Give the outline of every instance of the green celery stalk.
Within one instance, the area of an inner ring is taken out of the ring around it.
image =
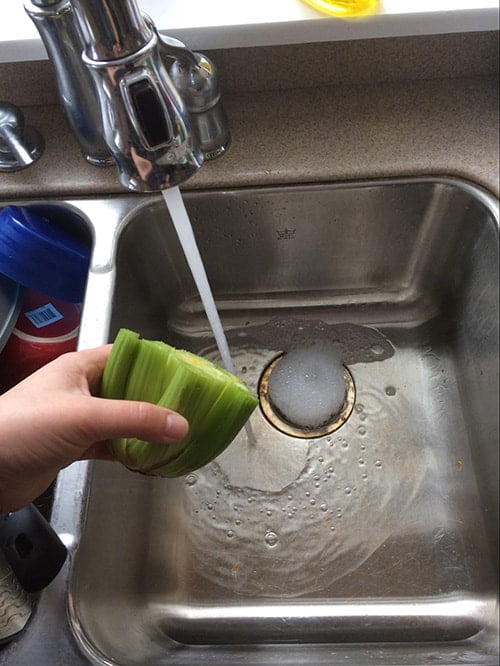
[[[126,329],[120,329],[104,371],[101,392],[102,396],[135,400],[144,400],[177,411],[188,419],[190,426],[189,434],[180,441],[169,445],[164,445],[132,438],[115,439],[109,444],[116,457],[129,468],[147,474],[168,477],[181,476],[201,467],[217,457],[231,442],[244,425],[257,405],[258,400],[240,379],[205,359],[189,352],[176,349],[163,342],[140,339],[138,334]]]

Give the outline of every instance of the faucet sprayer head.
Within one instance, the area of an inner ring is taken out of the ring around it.
[[[203,154],[194,131],[190,128],[190,117],[181,96],[174,86],[162,59],[160,41],[151,21],[142,15],[134,0],[107,2],[100,0],[72,0],[73,7],[79,21],[85,46],[82,59],[92,73],[100,102],[104,138],[117,165],[120,182],[130,190],[144,192],[156,191],[179,185],[196,172],[203,162]]]

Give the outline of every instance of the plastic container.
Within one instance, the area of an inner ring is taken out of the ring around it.
[[[10,205],[4,208],[0,213],[0,272],[20,284],[52,297],[71,302],[81,303],[84,296],[89,262],[90,246],[82,240],[81,235],[69,216],[64,220],[50,219],[31,208]]]
[[[25,289],[20,312],[16,323],[4,347],[0,357],[1,369],[0,388],[5,391],[50,361],[67,352],[76,350],[81,316],[81,305],[52,298],[29,289]]]
[[[47,207],[51,217],[29,207],[7,206],[0,213],[0,273],[9,278],[22,293],[15,315],[10,320],[10,335],[4,343],[0,358],[0,391],[5,391],[59,355],[77,348],[81,308],[84,296],[90,257],[90,244],[82,237],[81,226],[70,214],[61,214],[61,209]]]

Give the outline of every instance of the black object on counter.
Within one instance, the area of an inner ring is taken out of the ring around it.
[[[67,555],[66,548],[50,524],[43,516],[36,507],[31,504],[19,510],[6,514],[0,515],[0,548],[3,552],[21,586],[28,592],[36,592],[41,590],[53,580],[62,567]]]

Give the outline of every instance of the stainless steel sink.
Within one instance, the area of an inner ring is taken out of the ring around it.
[[[147,478],[112,463],[78,464],[60,475],[53,521],[74,547],[67,591],[69,622],[76,641],[63,652],[97,664],[139,665],[241,664],[496,664],[498,660],[498,203],[482,190],[460,181],[416,179],[343,185],[318,185],[187,193],[185,198],[239,374],[256,391],[263,372],[281,352],[318,340],[337,343],[356,387],[354,409],[344,425],[320,438],[294,437],[281,433],[259,409],[253,414],[254,445],[242,434],[218,460],[183,479],[167,480]],[[89,282],[81,339],[82,347],[112,339],[121,325],[218,360],[206,317],[161,198],[126,197],[113,198],[114,214],[100,219],[109,202],[73,202],[87,214],[95,233],[94,263]]]

